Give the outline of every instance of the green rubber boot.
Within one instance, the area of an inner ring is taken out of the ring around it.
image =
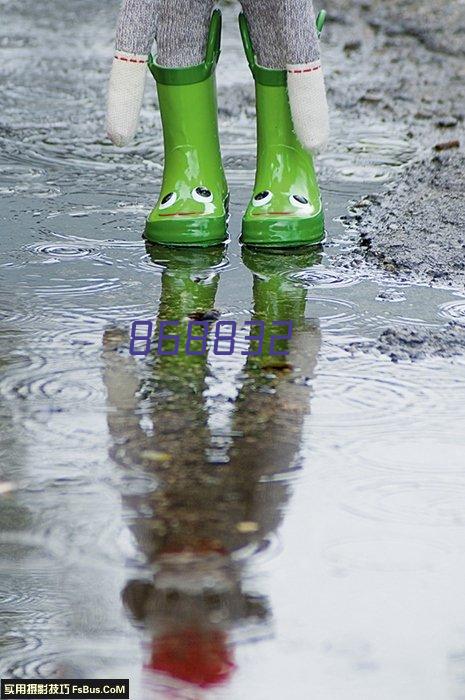
[[[245,245],[284,248],[320,243],[324,238],[324,218],[321,198],[312,156],[302,147],[294,132],[287,90],[287,74],[285,70],[268,69],[257,64],[246,18],[242,13],[239,20],[242,38],[248,62],[255,80],[257,120],[257,164],[254,194],[243,219],[241,240]],[[317,20],[320,31],[324,22],[324,13]]]
[[[202,351],[203,341],[189,340],[189,352],[185,351],[189,333],[189,321],[199,321],[207,325],[217,319],[214,310],[221,269],[226,263],[224,245],[206,249],[169,248],[162,245],[151,245],[146,247],[152,262],[163,269],[161,294],[152,348],[156,348],[160,337],[162,321],[164,324],[162,347],[164,351],[174,351],[177,344],[178,350],[172,354],[165,355],[155,352],[153,361],[154,384],[162,397],[167,390],[174,392],[177,397],[172,409],[181,412],[181,405],[185,412],[196,412],[198,416],[205,411],[202,399],[203,384],[208,373],[207,353]],[[206,334],[205,326],[199,325],[192,328],[193,334],[198,337]],[[161,413],[166,413],[169,407],[165,405]],[[169,340],[169,336],[178,338],[174,341]]]
[[[165,245],[198,246],[218,245],[226,240],[228,190],[223,168],[219,142],[215,71],[220,52],[221,24],[221,13],[217,10],[212,14],[205,63],[187,68],[161,68],[150,56],[149,67],[156,81],[163,128],[165,157],[163,181],[158,202],[146,221],[145,237],[148,241]]]

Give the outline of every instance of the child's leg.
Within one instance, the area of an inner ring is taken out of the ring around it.
[[[267,68],[287,69],[289,98],[295,130],[302,144],[311,151],[323,145],[328,138],[328,114],[324,82],[320,59],[320,51],[312,0],[241,0],[248,22],[252,40],[259,64]]]
[[[157,63],[164,67],[186,67],[202,63],[205,58],[206,44],[214,0],[160,0],[157,33]]]
[[[116,49],[109,86],[107,121],[107,132],[112,141],[118,145],[125,145],[131,140],[137,129],[147,71],[147,59],[157,33],[157,62],[164,67],[185,67],[201,63],[204,59],[210,20],[214,0],[124,0],[119,17],[116,39]]]
[[[283,34],[280,25],[280,6],[284,0],[241,0],[242,7],[248,22],[252,41],[257,57],[258,63],[264,67],[276,69],[284,69],[287,63],[283,45]]]
[[[278,12],[278,20],[282,32],[286,55],[286,64],[307,64],[320,60],[320,52],[316,21],[312,0],[277,0]]]
[[[326,94],[315,15],[313,8],[312,0],[281,0],[281,23],[287,56],[288,86],[289,98],[295,131],[302,144],[311,151],[320,148],[326,143],[329,133],[329,121]]]
[[[155,33],[157,14],[158,0],[124,0],[119,16],[116,36],[115,51],[109,85],[107,117],[107,133],[114,144],[121,146],[127,144],[134,135],[137,129],[142,102],[147,71],[147,59],[153,44]]]
[[[221,11],[211,12],[213,0],[162,0],[157,31],[157,46],[156,63],[150,67],[157,84],[158,102],[164,137],[164,171],[158,199],[146,222],[145,235],[147,240],[159,244],[187,246],[192,245],[210,246],[217,245],[226,239],[228,191],[221,158],[219,136],[215,73],[221,38]],[[207,40],[212,42],[207,56]]]
[[[117,52],[131,54],[137,56],[146,57],[151,51],[155,36],[155,31],[159,1],[157,0],[125,0],[121,8],[117,27],[115,47]]]
[[[290,63],[308,63],[318,60],[320,56],[315,14],[313,8],[312,0],[241,0],[242,7],[247,18],[252,40],[259,64],[268,68],[283,69]]]

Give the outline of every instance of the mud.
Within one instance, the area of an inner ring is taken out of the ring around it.
[[[461,134],[465,108],[463,79],[465,72],[463,59],[465,42],[465,9],[461,3],[434,2],[434,11],[429,3],[395,1],[388,3],[380,1],[347,3],[343,0],[336,3],[337,13],[330,9],[328,23],[328,44],[338,42],[344,58],[329,70],[328,83],[333,105],[337,108],[344,107],[345,117],[365,115],[393,122],[393,129],[408,128],[410,138],[434,146],[447,128],[447,134]]]
[[[465,159],[464,155],[465,79],[465,6],[461,3],[437,2],[432,10],[431,3],[363,1],[353,3],[339,2],[330,9],[325,45],[333,51],[340,45],[340,59],[335,63],[330,61],[327,83],[334,116],[342,113],[348,129],[357,127],[361,123],[380,123],[396,137],[406,138],[411,147],[411,156],[402,167],[391,171],[389,180],[354,202],[347,217],[343,217],[354,245],[336,260],[341,267],[366,270],[377,269],[400,281],[452,288],[462,291],[465,287]],[[464,327],[454,323],[438,328],[388,326],[375,341],[350,346],[385,355],[396,361],[462,354],[465,349]]]
[[[357,239],[349,263],[358,267],[361,257],[368,263],[378,265],[402,278],[459,288],[465,288],[464,251],[465,207],[464,203],[465,89],[465,7],[462,3],[435,2],[433,11],[430,3],[373,0],[337,1],[328,5],[328,18],[322,41],[329,98],[333,120],[333,144],[337,137],[338,121],[343,119],[348,130],[375,123],[395,137],[405,138],[410,145],[411,156],[386,188],[384,180],[378,190],[354,204],[353,215],[346,220]],[[252,86],[236,83],[220,88],[220,114],[224,119],[247,120],[254,117],[254,100]],[[324,177],[327,167],[324,154],[319,168]],[[348,264],[346,260],[340,260],[341,267]]]
[[[464,288],[464,232],[465,228],[464,175],[465,51],[465,6],[461,3],[438,2],[433,5],[413,1],[407,2],[378,2],[338,3],[338,11],[331,16],[334,28],[330,30],[330,43],[347,38],[342,45],[345,57],[343,73],[337,68],[329,73],[329,94],[334,106],[343,111],[346,118],[379,120],[395,133],[405,132],[415,154],[404,173],[400,172],[388,188],[358,203],[349,222],[351,229],[358,234],[366,262],[377,264],[397,275],[412,280]],[[354,249],[355,265],[360,263],[360,250]]]
[[[441,154],[414,165],[390,189],[384,196],[371,198],[368,209],[366,199],[354,208],[356,225],[360,235],[361,244],[366,248],[366,259],[375,261],[390,271],[406,277],[412,276],[423,281],[462,288],[465,287],[465,160],[463,152],[449,155]]]
[[[394,362],[409,360],[414,361],[435,357],[448,358],[462,354],[465,346],[465,326],[455,322],[450,322],[440,329],[413,327],[389,328],[382,332],[376,341],[356,342],[349,345],[346,349],[353,354],[360,352],[375,352],[388,357]]]

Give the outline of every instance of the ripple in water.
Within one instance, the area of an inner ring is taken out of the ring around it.
[[[459,528],[465,528],[465,482],[461,480],[442,480],[438,478],[404,481],[372,481],[360,485],[350,492],[350,499],[341,504],[343,510],[361,518],[369,520],[420,526]]]
[[[2,619],[5,614],[6,609],[14,609],[18,611],[24,608],[36,608],[43,589],[41,585],[33,586],[31,581],[26,578],[21,581],[21,577],[11,575],[11,571],[8,575],[3,570],[0,588],[0,599],[2,607]],[[4,566],[5,561],[2,561],[2,569]]]
[[[332,287],[337,288],[349,286],[354,283],[354,274],[353,270],[330,269],[322,266],[317,266],[289,275],[289,279],[294,279],[304,283],[307,287]]]
[[[74,297],[103,294],[113,292],[122,286],[122,280],[119,278],[98,278],[87,277],[69,281],[59,278],[49,278],[50,286],[36,286],[35,291],[37,296],[45,298],[59,296],[60,298],[67,297]]]
[[[2,634],[0,647],[2,655],[2,657],[8,657],[15,653],[19,652],[23,653],[33,651],[40,647],[41,644],[40,639],[32,637],[26,637],[13,633],[5,633],[7,634]]]
[[[343,122],[339,122],[337,130],[339,142],[336,149],[330,147],[326,152],[320,155],[319,161],[324,172],[330,174],[332,179],[342,181],[346,180],[359,183],[374,182],[378,183],[385,182],[392,178],[394,172],[411,161],[415,154],[415,147],[400,134],[395,138],[389,131],[383,131],[376,125],[371,127],[364,122],[357,131],[351,123],[350,133],[346,131],[346,126]]]
[[[60,642],[61,651],[45,651],[41,654],[30,655],[9,665],[3,674],[13,679],[32,678],[44,679],[49,678],[65,679],[70,678],[109,677],[119,677],[125,677],[117,674],[119,669],[126,668],[127,674],[127,658],[131,656],[131,648],[122,648],[121,639],[108,640],[109,649],[108,653],[104,652],[84,650],[77,644],[63,638]],[[94,648],[98,643],[98,639],[93,644]]]
[[[104,393],[101,387],[101,381],[99,371],[93,368],[83,369],[73,369],[57,371],[48,368],[44,373],[38,376],[28,376],[18,382],[17,376],[8,377],[3,383],[2,392],[7,396],[35,401],[44,401],[48,408],[78,406],[83,404],[87,407],[91,404],[95,405],[104,401]]]
[[[437,394],[434,387],[421,384],[405,373],[392,374],[391,364],[386,367],[381,363],[374,365],[372,358],[352,358],[350,363],[344,362],[317,369],[318,379],[318,391],[314,400],[319,406],[313,405],[313,412],[318,418],[318,423],[330,430],[347,428],[355,431],[359,434],[372,426],[380,426],[384,429],[404,426],[406,420],[427,421],[429,412],[437,412],[439,408]]]
[[[24,297],[18,293],[18,290],[2,290],[0,294],[0,323],[8,324],[11,333],[18,333],[22,327],[32,328],[40,326],[40,322],[43,321],[43,316],[31,304],[30,299]],[[2,328],[2,335],[8,332],[7,328]]]
[[[143,240],[139,236],[136,241],[127,237],[121,239],[103,238],[101,239],[70,234],[64,234],[50,230],[46,230],[47,235],[58,239],[65,242],[57,247],[63,247],[69,244],[81,248],[99,249],[104,248],[114,248],[133,249],[145,251],[145,246]]]
[[[324,550],[323,555],[330,565],[338,570],[349,571],[354,570],[387,572],[434,571],[442,566],[448,553],[447,547],[442,543],[418,539],[407,539],[403,537],[394,537],[387,539],[382,537],[374,539],[355,539],[330,545]]]
[[[377,436],[376,441],[368,440],[363,445],[363,460],[370,468],[406,476],[422,478],[440,473],[443,478],[460,477],[464,474],[462,449],[464,445],[464,440],[458,440],[455,434],[448,435],[440,428],[421,429],[418,435],[414,426],[409,424],[401,431],[397,431],[395,440],[390,432]]]
[[[99,258],[99,251],[94,248],[69,244],[67,245],[63,244],[61,245],[51,244],[44,243],[46,244],[36,244],[25,246],[24,250],[25,250],[36,255],[63,260],[69,260],[73,261],[77,259],[90,257],[95,258]]]
[[[443,304],[439,307],[439,315],[446,318],[450,320],[459,321],[465,321],[465,299],[461,299],[459,300],[453,301]]]
[[[346,300],[327,297],[308,297],[308,308],[311,315],[318,318],[322,328],[329,328],[335,326],[346,326],[350,329],[353,329],[354,323],[358,320],[359,314],[357,305],[353,302]]]

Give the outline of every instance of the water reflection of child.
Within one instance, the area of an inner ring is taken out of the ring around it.
[[[237,379],[235,408],[230,429],[212,434],[205,392],[210,372],[208,356],[171,356],[153,357],[153,371],[142,385],[135,360],[115,351],[128,340],[119,332],[107,332],[104,341],[104,378],[109,404],[108,423],[113,442],[111,455],[119,465],[130,470],[138,484],[144,474],[154,479],[154,487],[126,494],[123,499],[134,514],[131,529],[139,550],[143,552],[154,578],[129,581],[122,594],[126,607],[150,637],[147,668],[163,675],[167,683],[176,679],[205,687],[226,681],[234,667],[231,635],[241,628],[252,629],[254,638],[268,632],[269,609],[265,597],[248,591],[244,579],[244,562],[274,539],[290,494],[286,475],[295,469],[310,397],[309,380],[313,374],[321,340],[318,327],[305,319],[306,287],[286,274],[310,266],[316,259],[314,252],[281,256],[244,251],[244,260],[254,275],[254,318],[270,322],[276,315],[293,320],[295,331],[287,346],[290,355],[280,359],[265,355],[248,358],[243,372]],[[187,319],[200,309],[204,311],[214,308],[221,251],[183,252],[163,250],[160,256],[168,267],[164,270],[158,320],[179,318],[187,334]]]

